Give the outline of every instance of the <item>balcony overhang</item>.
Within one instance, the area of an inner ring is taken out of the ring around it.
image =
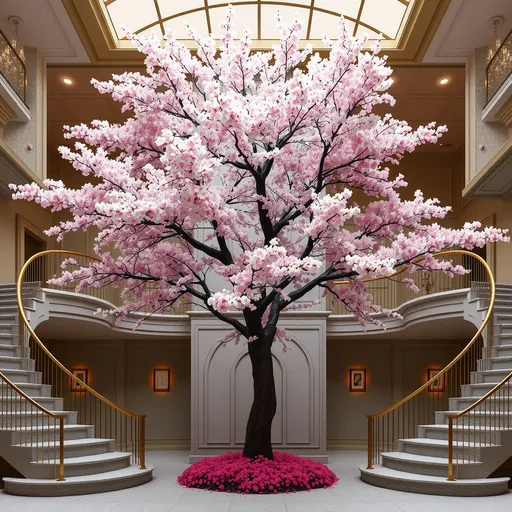
[[[512,137],[496,154],[489,162],[463,190],[463,197],[466,199],[512,199]]]
[[[8,187],[9,183],[20,184],[25,184],[35,182],[42,186],[43,185],[40,179],[32,173],[30,169],[16,154],[4,140],[0,138],[0,195],[11,197],[12,193]]]

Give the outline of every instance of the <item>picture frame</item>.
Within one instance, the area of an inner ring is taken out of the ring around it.
[[[350,376],[349,385],[349,392],[366,392],[366,369],[356,368],[358,369],[351,368],[349,371]]]
[[[170,392],[170,368],[159,368],[153,370],[153,392]]]
[[[88,368],[73,368],[71,370],[72,374],[83,382],[83,383],[88,384]],[[71,391],[76,393],[77,392],[85,392],[86,390],[85,386],[71,378]]]
[[[443,374],[439,379],[429,384],[428,388],[428,392],[444,392],[446,383],[445,374]],[[437,375],[437,374],[443,370],[440,368],[428,368],[427,377],[428,382]]]

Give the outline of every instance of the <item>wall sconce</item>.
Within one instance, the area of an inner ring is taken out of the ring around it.
[[[348,371],[350,372],[349,391],[352,392],[366,392],[366,369],[359,369],[361,368],[355,369],[352,368]]]
[[[153,392],[170,392],[170,368],[160,369],[153,369]]]
[[[79,379],[84,383],[88,385],[88,369],[82,368],[75,368],[71,370],[72,374]],[[71,378],[71,392],[85,392],[86,389],[82,383],[78,382]]]
[[[428,392],[445,392],[445,376],[447,375],[443,374],[436,380],[431,383],[428,387]],[[428,368],[427,377],[427,381],[429,381],[437,375],[437,374],[443,370],[440,368]]]

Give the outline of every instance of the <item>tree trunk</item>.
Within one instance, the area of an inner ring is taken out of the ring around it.
[[[243,452],[244,457],[254,458],[261,455],[273,461],[271,438],[271,428],[277,405],[271,349],[272,343],[263,338],[249,343],[249,353],[252,365],[254,397],[246,429],[245,444]]]

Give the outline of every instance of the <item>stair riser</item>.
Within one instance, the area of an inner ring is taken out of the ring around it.
[[[3,345],[14,346],[19,347],[18,339],[18,335],[17,334],[5,333],[4,335],[0,335],[0,344]]]
[[[128,467],[130,464],[130,458],[126,457],[115,461],[107,461],[99,463],[92,463],[76,465],[64,465],[64,473],[66,478],[88,475],[92,475],[102,473],[119,470]],[[47,479],[54,478],[54,468],[53,464],[46,464],[34,464],[35,468],[31,468],[31,478],[38,478]]]
[[[404,441],[399,441],[399,451],[417,455],[437,457],[444,458],[448,458],[448,450],[447,446],[435,446],[411,443]],[[454,445],[453,450],[454,457],[462,458],[465,454],[467,458],[467,450],[469,449],[455,446]],[[478,445],[475,452],[474,448],[471,448],[471,452],[474,456],[475,460],[480,461],[480,448]]]
[[[43,417],[42,415],[31,415],[19,414],[13,413],[15,414],[10,414],[8,419],[0,417],[0,429],[4,429],[9,430],[21,427],[36,426],[44,424],[45,428],[49,424],[51,428],[55,424],[58,428],[59,422],[55,422],[52,418]],[[76,424],[77,418],[77,413],[73,412],[66,412],[65,417],[65,424]],[[32,439],[34,439],[33,435]]]
[[[17,329],[17,325],[13,324],[9,322],[10,323],[2,324],[0,326],[0,334],[3,334],[16,335],[18,331]]]
[[[512,414],[508,414],[507,416],[499,418],[493,417],[490,413],[487,416],[483,415],[477,415],[465,416],[458,420],[454,425],[465,426],[482,426],[508,429],[512,428]],[[448,415],[444,415],[443,413],[436,413],[436,424],[448,424]]]
[[[382,465],[394,470],[417,474],[439,477],[447,477],[448,473],[448,467],[444,465],[430,464],[426,463],[422,464],[404,461],[389,459],[383,456]],[[477,464],[468,467],[461,464],[458,465],[458,478],[483,478],[487,476],[481,473],[481,465]]]
[[[58,424],[54,430],[51,423],[51,428],[43,434],[39,433],[39,437],[37,438],[36,433],[32,431],[32,435],[28,432],[14,432],[12,436],[13,444],[29,444],[32,442],[37,442],[36,439],[39,439],[39,442],[43,441],[45,442],[57,440],[60,440],[60,434]],[[94,437],[94,428],[85,426],[83,428],[70,430],[65,430],[64,437],[65,440],[71,440],[91,438]]]
[[[37,372],[15,373],[11,372],[7,369],[1,369],[2,373],[12,382],[15,384],[22,383],[41,383],[42,377],[41,373]]]
[[[21,347],[12,345],[6,345],[4,341],[0,339],[0,357],[4,356],[7,357],[20,357],[21,353]]]
[[[512,345],[512,334],[500,334],[495,336],[494,336],[492,344],[495,346],[508,345]]]
[[[34,400],[40,405],[50,411],[60,411],[64,410],[63,402],[64,402],[62,398],[46,397],[34,397]],[[29,410],[31,406],[29,404],[25,405],[25,400],[16,400],[8,405],[4,405],[4,411],[8,408],[14,411],[22,411]],[[0,412],[2,410],[0,406]]]
[[[497,334],[512,334],[512,325],[497,325]],[[498,324],[501,322],[497,318],[495,323]]]
[[[0,371],[11,369],[21,370],[34,371],[34,361],[30,359],[16,360],[10,360],[6,358],[0,360]]]
[[[472,375],[472,383],[487,383],[496,384],[502,381],[506,377],[511,373],[507,370],[502,370],[504,371],[496,372],[491,374],[487,374],[482,372],[474,372]]]
[[[112,452],[114,451],[114,441],[107,441],[103,443],[96,443],[92,445],[68,446],[64,446],[64,452],[65,458],[88,456],[105,453]],[[54,459],[55,454],[53,446],[47,447],[39,447],[38,449],[32,448],[32,454],[33,460],[41,460]]]
[[[512,357],[512,345],[498,345],[500,346],[495,346],[491,347],[491,357]],[[512,367],[511,370],[512,372]]]
[[[474,442],[481,442],[487,444],[500,444],[500,432],[498,431],[491,435],[491,432],[484,433],[478,430],[468,429],[453,430],[453,441]],[[448,440],[448,429],[434,429],[426,428],[423,430],[420,426],[419,431],[419,437],[424,437],[429,439]]]
[[[450,398],[450,404],[449,409],[452,411],[463,411],[468,407],[474,404],[478,397],[467,397],[465,398]],[[491,402],[489,401],[488,407],[492,407],[492,410],[509,412],[510,409],[507,400],[494,400]],[[510,405],[512,408],[512,393],[511,398]]]
[[[26,385],[32,383],[17,383],[16,386],[26,393],[29,397],[34,398],[47,397],[51,397],[51,385],[46,385],[40,384],[36,386]],[[3,396],[5,397],[8,392],[6,391],[7,387],[1,380],[0,382],[0,400]]]
[[[490,359],[486,361],[486,363],[485,368],[489,370],[496,370],[500,369],[512,371],[512,361],[510,360],[501,361],[494,359]]]
[[[481,397],[483,396],[493,389],[495,385],[492,383],[488,383],[484,385],[481,384],[477,386],[473,385],[465,385],[461,386],[461,397]],[[512,398],[512,386],[505,384],[501,389],[502,396],[507,397],[509,394]]]

